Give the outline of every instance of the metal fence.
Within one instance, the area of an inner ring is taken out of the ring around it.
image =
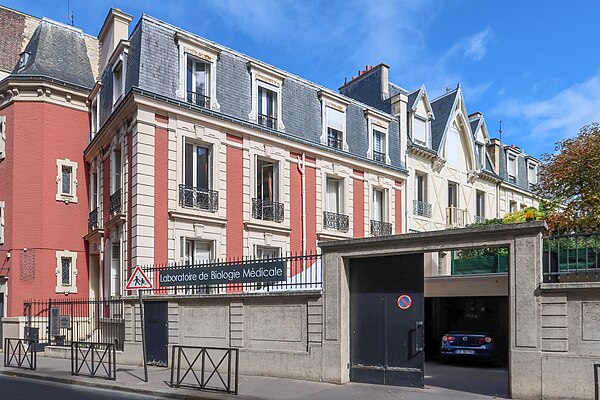
[[[25,339],[5,338],[4,345],[4,367],[11,367],[36,370],[37,364],[37,354],[35,342],[31,340]]]
[[[111,380],[116,380],[116,356],[115,343],[76,342],[71,343],[71,374],[84,376],[105,378]]]
[[[312,253],[305,255],[291,255],[286,257],[268,258],[245,258],[222,260],[213,260],[197,264],[181,263],[174,263],[141,267],[143,272],[153,285],[153,289],[149,289],[144,292],[159,295],[203,295],[253,293],[277,293],[295,291],[322,290],[322,275],[321,254]],[[199,273],[219,268],[226,272],[234,272],[246,267],[259,266],[267,263],[276,263],[284,268],[286,272],[284,280],[272,280],[266,279],[260,282],[207,284],[197,285],[176,285],[163,283],[160,278],[161,272],[177,273],[177,271],[195,271]]]
[[[121,298],[99,299],[66,299],[29,300],[24,302],[24,314],[26,318],[25,327],[25,337],[42,345],[69,346],[75,342],[101,342],[116,343],[116,350],[123,350],[125,324],[124,319],[124,303]]]
[[[238,394],[238,388],[239,350],[235,348],[201,347],[191,346],[182,346],[174,345],[172,351],[171,374],[170,385],[177,388],[181,387],[224,392],[232,394]]]
[[[543,257],[543,268],[544,282],[587,281],[592,281],[600,279],[600,232],[596,230],[592,231],[576,232],[568,232],[560,234],[555,234],[544,238]]]

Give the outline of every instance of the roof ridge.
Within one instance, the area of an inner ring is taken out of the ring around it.
[[[459,88],[455,88],[437,97],[430,101],[430,103],[432,103],[444,97],[454,93],[458,91]]]

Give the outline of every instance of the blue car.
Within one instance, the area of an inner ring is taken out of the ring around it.
[[[490,362],[494,362],[498,359],[499,351],[499,347],[492,334],[479,332],[465,331],[452,331],[443,335],[442,338],[440,353],[440,361],[445,362],[452,358],[458,358],[478,360]]]

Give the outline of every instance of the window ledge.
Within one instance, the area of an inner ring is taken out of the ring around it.
[[[545,290],[573,290],[592,289],[596,289],[594,290],[600,289],[600,282],[594,281],[596,282],[575,282],[553,283],[540,283],[540,289]]]
[[[281,233],[289,235],[291,231],[291,228],[286,227],[279,223],[267,221],[253,219],[253,222],[244,222],[245,228],[251,230],[271,232],[277,233]]]
[[[170,218],[182,220],[190,220],[188,221],[198,222],[215,225],[225,226],[227,222],[227,219],[217,215],[218,214],[207,211],[197,211],[185,209],[180,209],[173,211],[169,211]]]
[[[78,199],[77,196],[74,196],[62,194],[56,194],[56,201],[60,201],[66,203],[64,204],[74,203],[78,203]]]

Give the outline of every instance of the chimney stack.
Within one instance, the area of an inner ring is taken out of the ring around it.
[[[100,43],[101,71],[105,69],[108,61],[119,44],[121,40],[128,40],[129,26],[134,17],[123,12],[119,9],[111,8],[107,16],[98,36],[98,39]]]

